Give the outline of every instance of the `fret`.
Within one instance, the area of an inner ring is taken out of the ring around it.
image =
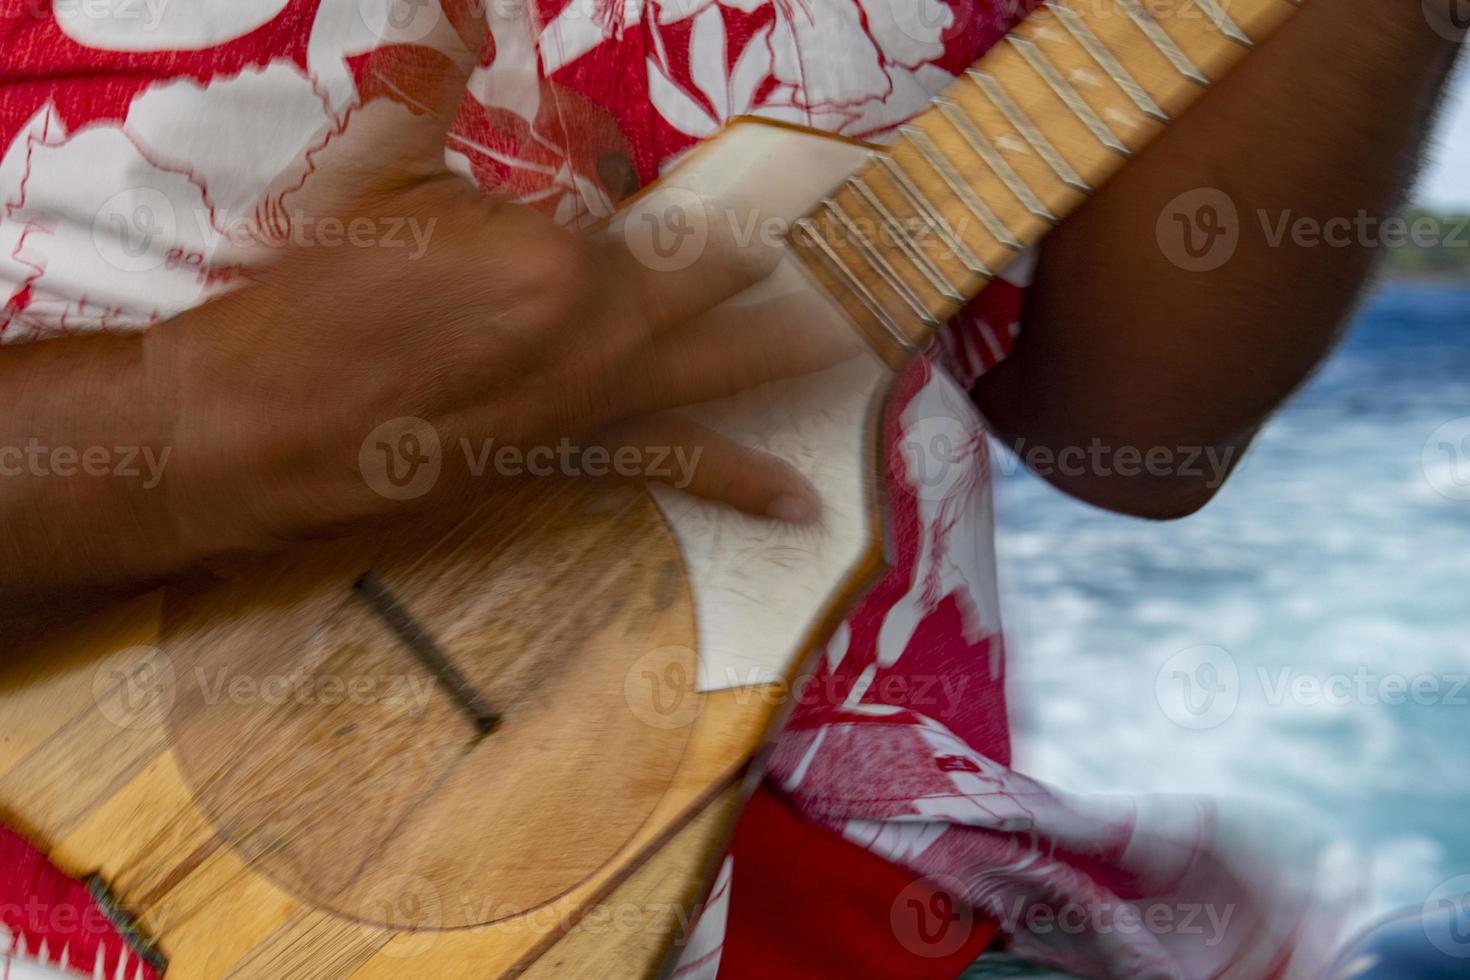
[[[826,197],[821,204],[843,227],[868,265],[878,273],[892,292],[899,296],[911,309],[920,320],[930,326],[938,326],[939,322],[925,306],[872,243],[835,200]]]
[[[1193,63],[1174,41],[1155,18],[1136,0],[1114,0],[1124,11],[1139,29],[1180,74],[1202,85],[1209,86],[1210,80]]]
[[[1062,157],[1036,126],[1006,93],[996,80],[986,72],[971,68],[965,74],[1001,113],[1009,124],[1031,145],[1062,182],[1084,193],[1090,192],[1091,188]]]
[[[942,323],[957,309],[980,281],[964,267],[922,217],[911,212],[903,195],[886,174],[868,173],[861,178],[847,181],[831,197],[864,233],[889,266],[892,275],[900,280],[920,303],[930,319]],[[905,300],[899,310],[906,319],[917,316],[922,325],[924,318]],[[885,299],[894,294],[888,289]],[[864,259],[865,268],[872,268]]]
[[[1070,34],[1082,45],[1097,64],[1130,98],[1143,113],[1163,123],[1171,122],[1170,118],[1135,80],[1084,21],[1061,0],[1047,0],[1045,7],[1059,19]]]
[[[983,261],[973,253],[959,237],[932,203],[888,154],[875,154],[877,161],[892,179],[910,206],[942,240],[945,245],[967,270],[975,275],[989,279],[994,274]]]
[[[1057,68],[1036,43],[1023,35],[1013,34],[1008,36],[1007,41],[1048,85],[1057,96],[1100,143],[1122,156],[1131,156],[1131,151],[1108,127],[1076,89],[1061,74]]]
[[[929,167],[937,174],[948,188],[980,222],[989,234],[1009,247],[1017,248],[1020,244],[991,209],[957,170],[952,162],[924,131],[914,127],[904,127],[900,131]]]
[[[941,97],[935,101],[939,112],[955,129],[970,147],[1011,192],[1027,211],[1048,223],[1055,223],[1056,217],[1021,178],[986,137],[971,121],[957,104]],[[1003,227],[998,231],[990,229],[997,239],[1014,248],[1021,244]],[[973,210],[978,206],[994,216],[977,198],[977,205],[966,202]],[[934,154],[942,156],[936,148]]]
[[[884,329],[892,341],[903,351],[910,352],[917,350],[917,345],[909,339],[902,329],[889,315],[885,308],[869,290],[860,278],[854,275],[837,252],[818,232],[813,222],[806,217],[795,222],[795,227],[803,233],[825,265]]]
[[[1248,48],[1253,47],[1253,42],[1226,12],[1217,0],[1193,0],[1194,4],[1209,18],[1217,30],[1236,43]]]
[[[900,221],[860,176],[847,180],[846,186],[862,199],[889,231],[909,261],[939,294],[952,303],[962,304],[965,298],[958,288],[945,277],[941,269],[931,261],[918,247]]]
[[[848,177],[790,237],[794,249],[820,283],[851,315],[882,357],[895,366],[972,296],[1022,247],[1033,242],[1136,153],[1298,6],[1298,0],[1228,0],[1196,0],[1135,0],[1049,0],[899,132],[893,147],[873,154],[868,168]]]
[[[1153,116],[1140,109],[1137,102],[1105,70],[1087,49],[1048,8],[1043,7],[1013,34],[1021,45],[1010,45],[1011,53],[1017,54],[1028,45],[1033,45],[1116,139],[1132,154],[1147,144],[1163,125]],[[1063,110],[1070,118],[1056,125],[1048,124],[1049,133],[1058,145],[1086,147],[1077,162],[1089,182],[1096,184],[1125,156],[1114,150],[1099,152],[1095,144],[1087,148],[1087,141],[1096,141],[1098,136],[1083,124],[1083,136],[1073,137],[1058,131],[1059,126],[1073,126],[1076,114],[1070,110]],[[1058,97],[1052,101],[1052,113],[1033,107],[1033,115],[1061,116]],[[1170,77],[1179,78],[1169,67]],[[1192,84],[1180,79],[1176,84]]]

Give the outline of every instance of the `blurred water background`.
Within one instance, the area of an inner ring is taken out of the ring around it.
[[[1186,791],[1263,796],[1306,806],[1327,832],[1361,848],[1370,889],[1364,914],[1420,904],[1441,881],[1470,871],[1470,364],[1470,284],[1402,283],[1382,285],[1365,305],[1341,348],[1270,423],[1219,495],[1202,513],[1159,525],[1103,513],[1064,497],[996,449],[998,543],[1018,768],[1082,792]]]

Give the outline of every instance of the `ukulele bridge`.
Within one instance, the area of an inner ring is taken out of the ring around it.
[[[380,618],[426,668],[476,729],[478,739],[496,730],[502,717],[489,706],[428,633],[411,615],[372,571],[366,571],[355,581],[353,590],[370,605]]]

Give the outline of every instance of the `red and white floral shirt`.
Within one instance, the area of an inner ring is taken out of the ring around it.
[[[1126,905],[1147,896],[1190,894],[1212,831],[1208,808],[1168,815],[1170,849],[1142,847],[1157,831],[1143,808],[1071,801],[1011,771],[992,535],[989,461],[983,425],[967,393],[980,374],[1006,356],[1017,330],[1026,264],[1020,261],[949,326],[935,352],[905,376],[887,421],[888,487],[896,562],[831,639],[815,682],[774,753],[770,780],[747,817],[679,971],[683,977],[816,975],[905,976],[954,975],[998,925],[1014,949],[1072,970],[1110,976],[1191,976],[1213,971],[1259,939],[1260,929],[1208,949],[1174,934],[1031,929],[1023,912],[1040,904]],[[412,98],[393,70],[438,57],[434,46],[484,29],[479,20],[441,14],[433,0],[0,0],[0,343],[79,333],[144,329],[228,287],[232,235],[244,228],[269,236],[289,231],[293,196],[311,188],[317,157],[343,133],[355,108],[373,100]],[[880,141],[997,41],[1023,9],[1007,0],[491,0],[484,14],[491,35],[448,147],[450,164],[489,191],[508,193],[573,227],[592,223],[733,116],[752,114]],[[952,932],[904,925],[920,889],[932,886],[978,912],[989,925]],[[960,458],[936,489],[914,447],[938,418],[963,436]],[[831,875],[801,913],[782,912],[798,931],[773,938],[771,908],[782,909],[811,876]]]

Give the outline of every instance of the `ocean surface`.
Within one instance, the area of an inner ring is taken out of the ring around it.
[[[1385,286],[1366,303],[1343,346],[1267,426],[1226,486],[1202,512],[1179,522],[1151,523],[1102,513],[1064,497],[996,451],[998,543],[1018,768],[1081,792],[1190,791],[1271,799],[1300,806],[1325,832],[1355,848],[1357,866],[1367,886],[1363,915],[1420,904],[1446,879],[1470,872],[1470,286],[1396,285]]]

